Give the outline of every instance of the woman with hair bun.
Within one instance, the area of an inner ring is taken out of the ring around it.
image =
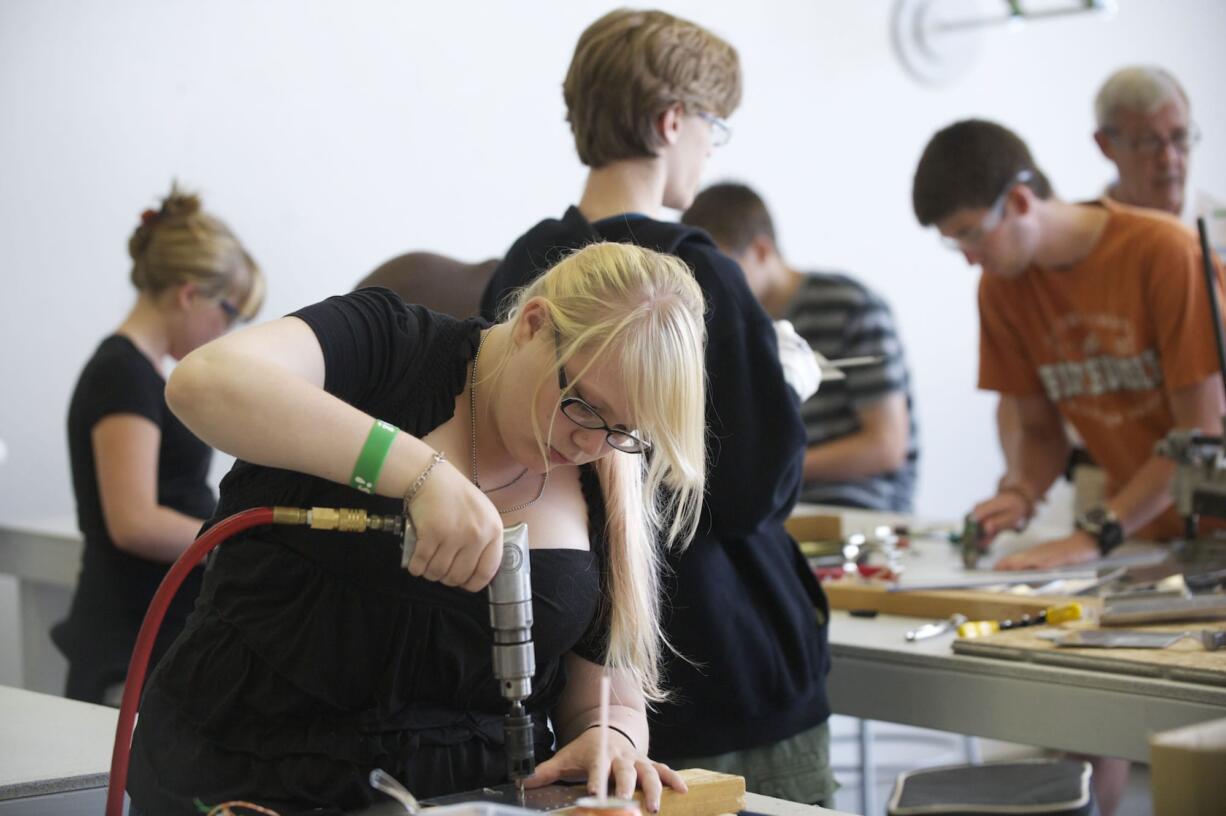
[[[216,505],[206,479],[212,452],[171,413],[164,399],[166,357],[179,360],[195,348],[224,334],[235,322],[249,320],[261,306],[265,285],[259,268],[229,228],[219,219],[203,211],[199,197],[172,187],[158,210],[146,210],[128,243],[137,300],[119,326],[101,342],[80,375],[69,406],[68,440],[79,527],[85,543],[79,580],[68,618],[53,629],[53,640],[69,661],[66,697],[118,706],[132,648],[146,609],[168,567],[189,546]],[[200,586],[199,570],[189,577],[167,615],[154,654],[155,660],[181,629]]]

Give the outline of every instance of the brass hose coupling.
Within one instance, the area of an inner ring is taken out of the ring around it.
[[[363,509],[317,507],[311,508],[273,507],[273,523],[278,524],[310,526],[312,529],[350,532],[382,531],[398,535],[403,532],[403,516],[369,514]]]

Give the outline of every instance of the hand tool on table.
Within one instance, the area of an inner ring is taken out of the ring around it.
[[[1218,569],[1198,573],[1185,572],[1183,576],[1184,584],[1189,592],[1198,594],[1212,592],[1219,588],[1226,587],[1226,569]]]
[[[528,531],[524,522],[503,530],[503,557],[497,573],[487,589],[490,621],[493,633],[493,671],[503,698],[511,704],[504,718],[504,748],[506,752],[508,777],[515,787],[519,805],[525,802],[524,780],[535,772],[534,725],[524,706],[532,691],[532,680],[535,673],[535,656],[531,632],[533,620]],[[416,545],[416,534],[412,524],[405,524],[402,564],[407,567]]]
[[[1011,629],[1046,624],[1054,624],[1082,619],[1085,615],[1084,609],[1080,603],[1068,603],[1043,609],[1034,616],[1024,615],[1017,619],[969,621],[957,626],[957,635],[962,638],[971,638],[984,636]]]
[[[935,637],[956,629],[967,621],[967,617],[962,614],[954,614],[947,619],[931,622],[907,631],[904,636],[907,642],[915,642]]]
[[[1108,626],[1145,623],[1206,620],[1226,620],[1226,594],[1216,592],[1184,597],[1172,597],[1164,593],[1138,597],[1130,595],[1121,597],[1109,596],[1105,598],[1100,623]]]
[[[902,557],[902,549],[905,545],[903,538],[895,529],[886,524],[875,528],[871,535],[860,533],[853,533],[844,539],[842,554],[845,561],[843,568],[845,573],[858,574],[864,577],[874,577],[894,579],[903,572]],[[870,559],[874,556],[878,556],[871,565]]]
[[[813,353],[821,372],[823,381],[835,381],[845,379],[845,370],[860,367],[880,364],[884,358],[880,356],[866,356],[843,358],[832,360],[826,358],[815,350]]]
[[[1144,567],[1158,563],[1167,557],[1163,552],[1155,551],[1116,555],[1093,562],[1032,571],[1000,571],[989,569],[976,569],[947,580],[919,581],[913,582],[901,581],[889,591],[920,591],[979,588],[1000,585],[1043,584],[1057,580],[1095,580],[1101,570],[1113,570],[1123,567],[1129,568]]]
[[[985,533],[981,525],[972,515],[968,514],[965,518],[962,530],[953,542],[959,545],[963,563],[967,569],[974,569],[982,556],[986,552],[988,547]]]
[[[1075,630],[1049,633],[1045,638],[1060,647],[1089,648],[1112,648],[1157,649],[1167,648],[1190,634],[1185,632],[1161,632],[1122,630],[1118,631],[1104,630]]]
[[[1157,649],[1166,648],[1185,638],[1193,638],[1199,641],[1206,651],[1215,651],[1226,647],[1226,630],[1210,630],[1175,632],[1132,630],[1075,630],[1049,633],[1044,637],[1059,647]]]
[[[1197,429],[1183,430],[1172,431],[1154,447],[1158,453],[1174,460],[1177,465],[1171,488],[1177,510],[1184,519],[1186,539],[1193,540],[1199,536],[1199,521],[1201,517],[1226,518],[1226,447],[1221,436],[1206,435]],[[1216,346],[1220,371],[1226,376],[1226,344],[1214,262],[1205,219],[1196,219],[1202,254],[1203,277],[1211,321],[1211,327]]]
[[[1219,649],[1226,648],[1226,630],[1202,630],[1200,634],[1202,645],[1206,651],[1216,651]]]

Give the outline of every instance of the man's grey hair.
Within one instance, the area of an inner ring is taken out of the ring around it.
[[[1095,100],[1096,125],[1099,130],[1108,130],[1114,127],[1116,114],[1122,110],[1130,111],[1143,115],[1151,114],[1170,102],[1180,99],[1190,111],[1190,104],[1186,93],[1176,78],[1169,72],[1156,66],[1129,66],[1116,71],[1108,78],[1099,91]]]

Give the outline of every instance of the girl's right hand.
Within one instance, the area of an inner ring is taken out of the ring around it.
[[[449,463],[445,461],[438,463],[408,507],[417,537],[416,547],[408,566],[410,574],[474,592],[484,588],[493,579],[501,562],[503,538],[503,521],[491,500]]]

